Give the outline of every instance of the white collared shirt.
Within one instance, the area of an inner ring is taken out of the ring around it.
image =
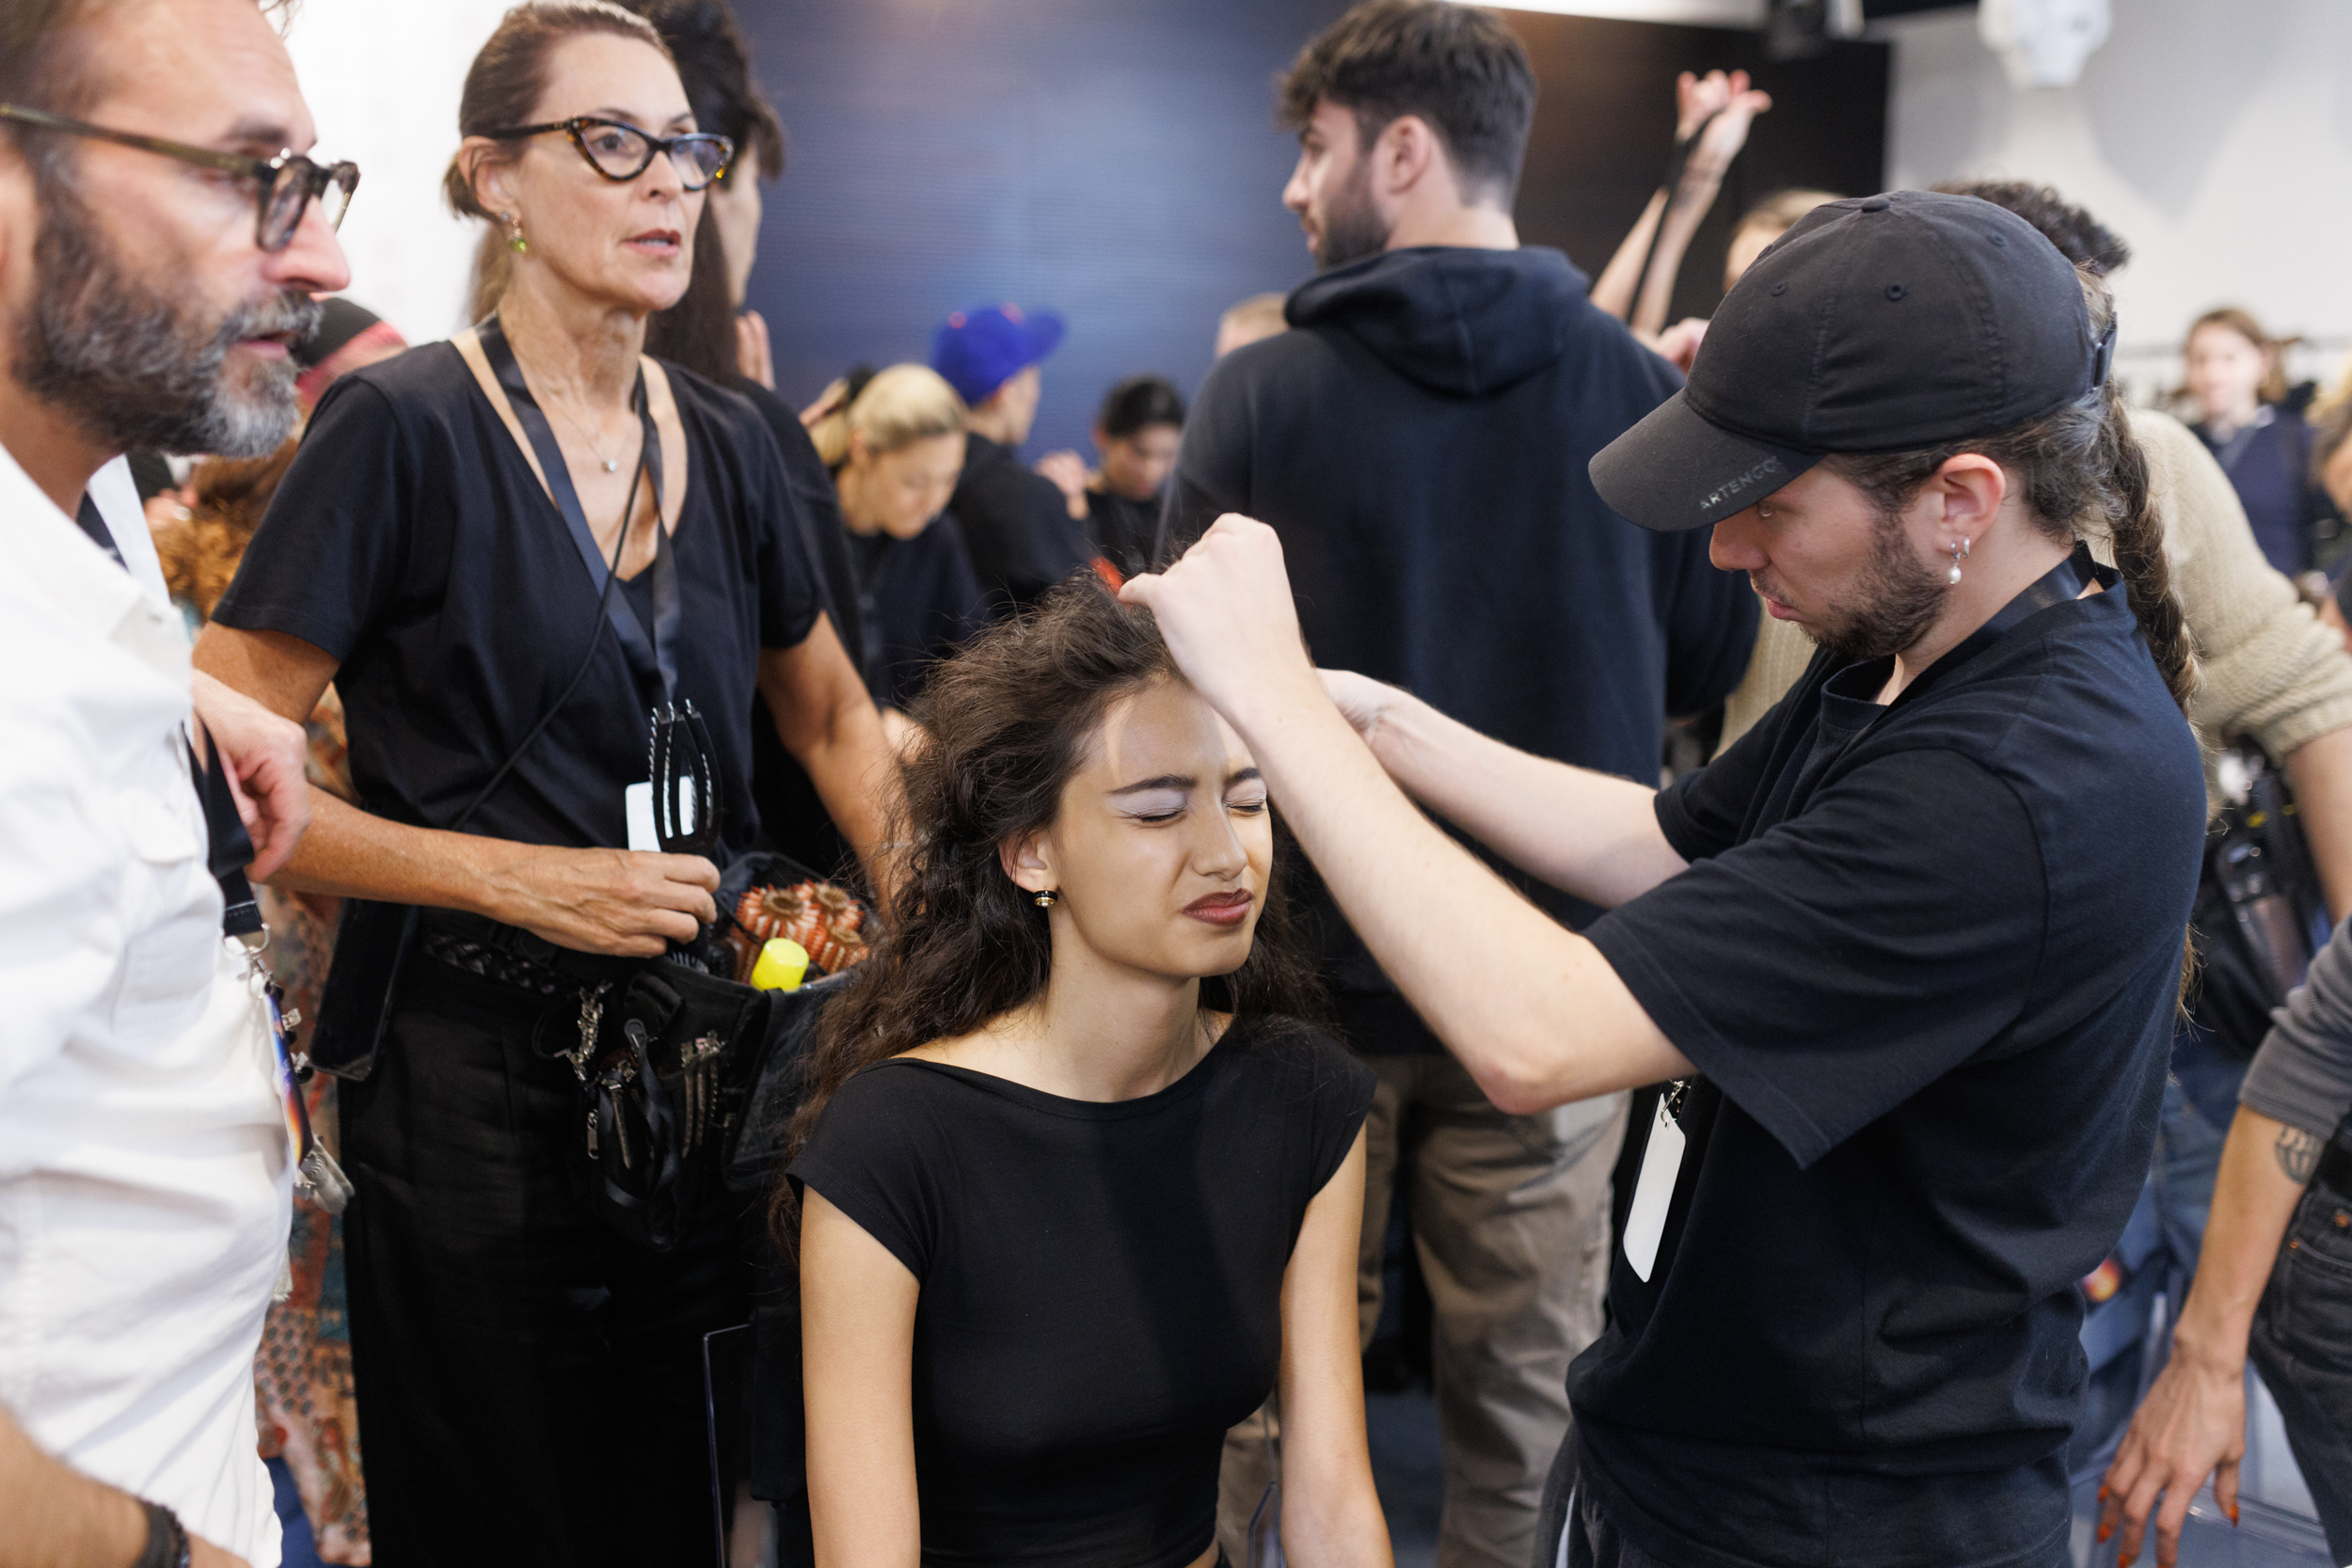
[[[174,1509],[191,1531],[265,1568],[280,1555],[270,1482],[257,1453],[252,1370],[263,1315],[282,1266],[290,1220],[291,1164],[260,1009],[220,935],[221,895],[206,866],[206,833],[180,737],[190,714],[189,646],[181,618],[106,556],[0,450],[0,1402],[41,1447],[83,1472]]]

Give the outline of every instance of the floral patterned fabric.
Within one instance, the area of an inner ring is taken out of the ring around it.
[[[372,1563],[346,1313],[342,1222],[296,1196],[289,1252],[292,1290],[267,1315],[256,1366],[257,1413],[262,1457],[283,1457],[295,1481],[323,1562],[363,1566]],[[262,888],[256,891],[271,937],[268,957],[291,1007],[313,1020],[331,955],[339,900]],[[342,708],[330,688],[309,723],[310,782],[349,800]],[[317,1073],[304,1089],[313,1128],[331,1152],[340,1152],[334,1079]]]

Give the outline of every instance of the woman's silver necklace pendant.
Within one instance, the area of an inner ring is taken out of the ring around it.
[[[558,411],[590,447],[604,472],[608,474],[615,473],[620,466],[619,459],[606,456],[586,428],[559,407]]]

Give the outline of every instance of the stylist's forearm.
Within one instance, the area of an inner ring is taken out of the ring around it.
[[[2286,756],[2285,768],[2331,920],[2339,923],[2352,913],[2352,727],[2318,736]]]
[[[293,858],[269,883],[279,890],[462,910],[497,917],[499,912],[485,906],[486,892],[497,877],[501,842],[466,834],[410,827],[375,816],[314,785],[311,789],[311,824]]]
[[[2287,1229],[2324,1141],[2242,1105],[2237,1111],[2224,1147],[2193,1284],[2174,1336],[2178,1353],[2215,1368],[2242,1368],[2251,1324]]]
[[[1668,846],[1657,823],[1653,788],[1534,755],[1479,734],[1418,699],[1399,691],[1385,706],[1367,738],[1386,771],[1409,796],[1513,863],[1549,884],[1602,908],[1614,908],[1684,868],[1686,863]]]
[[[1406,799],[1338,710],[1313,689],[1229,714],[1264,773],[1278,807],[1355,929],[1381,965],[1501,1109],[1532,1110],[1677,1074],[1689,1065],[1657,1031],[1593,945],[1532,906],[1438,829]]]

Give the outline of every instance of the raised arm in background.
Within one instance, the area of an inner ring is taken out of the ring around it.
[[[1772,107],[1770,95],[1750,87],[1747,72],[1713,71],[1702,78],[1686,71],[1677,78],[1677,150],[1695,139],[1673,189],[1660,188],[1595,284],[1589,296],[1596,307],[1628,324],[1645,341],[1654,340],[1663,329],[1676,278],[1692,238],[1718,194],[1724,174],[1744,143],[1755,117]]]

